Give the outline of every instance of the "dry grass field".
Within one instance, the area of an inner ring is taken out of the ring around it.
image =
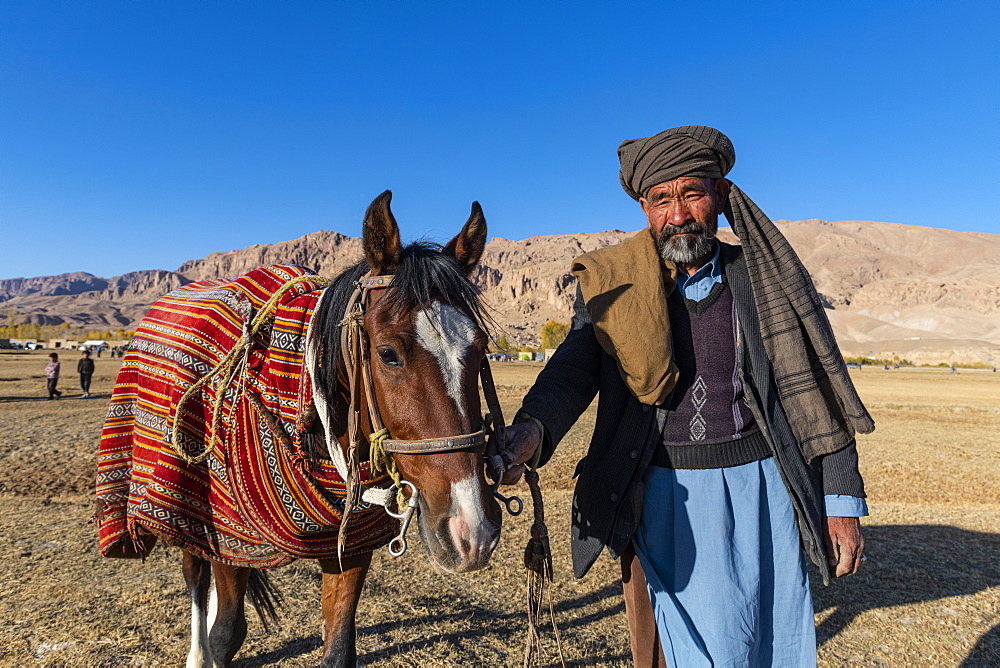
[[[825,587],[814,583],[821,665],[962,666],[1000,665],[1000,374],[976,371],[866,370],[851,372],[879,427],[860,444],[872,515],[865,523],[869,559],[862,574]],[[80,399],[73,372],[64,374],[61,401],[44,401],[43,354],[0,354],[0,665],[180,665],[186,656],[189,609],[176,552],[158,548],[145,563],[100,559],[89,518],[98,435],[118,360],[98,359],[92,399]],[[412,532],[413,549],[398,560],[378,553],[359,612],[359,660],[367,666],[520,666],[525,632],[521,556],[531,518],[505,518],[504,536],[489,568],[469,575],[442,577],[432,571]],[[572,579],[568,546],[571,470],[585,450],[594,419],[593,408],[580,420],[542,476],[555,554],[557,614],[567,658],[572,665],[627,665],[631,662],[616,563],[603,557],[584,581]],[[313,562],[297,562],[273,573],[285,597],[282,624],[266,635],[255,617],[237,665],[315,666],[319,657],[319,572]],[[537,365],[514,363],[495,370],[505,408],[511,413],[539,370]],[[547,634],[545,661],[554,662],[553,642]],[[67,353],[63,368],[75,370],[75,355]]]

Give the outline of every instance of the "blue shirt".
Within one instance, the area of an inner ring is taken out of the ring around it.
[[[714,253],[709,261],[690,276],[682,272],[678,272],[677,279],[677,288],[685,298],[696,302],[705,299],[716,284],[722,282],[722,267],[720,261],[721,246],[716,241]],[[833,517],[862,517],[870,515],[865,499],[846,495],[826,495],[824,499],[826,516]]]

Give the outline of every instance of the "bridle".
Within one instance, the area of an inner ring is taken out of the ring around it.
[[[341,344],[342,358],[348,371],[350,400],[348,416],[348,436],[351,449],[354,453],[364,440],[361,434],[361,399],[363,391],[373,434],[388,434],[377,406],[366,330],[363,325],[366,305],[371,291],[390,287],[393,275],[366,275],[355,281],[355,289],[347,305],[341,325]],[[502,455],[505,424],[487,356],[483,355],[480,368],[480,378],[489,413],[491,425],[487,428],[487,420],[476,432],[428,439],[410,440],[394,439],[387,436],[380,438],[381,447],[388,457],[394,454],[419,455],[482,449],[488,474],[493,481],[491,487],[494,496],[504,503],[507,511],[512,515],[519,515],[524,507],[521,499],[515,496],[505,497],[497,491],[502,478],[508,467]],[[400,533],[389,543],[389,552],[394,556],[401,556],[407,549],[405,535],[418,504],[420,492],[412,482],[399,478],[387,492],[409,490],[406,506],[395,513],[389,508],[391,501],[383,503],[388,514],[401,521]]]

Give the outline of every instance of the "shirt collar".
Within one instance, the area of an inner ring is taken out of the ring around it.
[[[677,277],[677,287],[681,289],[690,282],[697,281],[708,278],[715,280],[721,280],[722,272],[722,268],[720,258],[721,247],[717,240],[713,240],[715,250],[710,260],[692,275],[688,275],[682,272],[678,272]]]

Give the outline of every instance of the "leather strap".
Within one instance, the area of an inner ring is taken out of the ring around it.
[[[393,279],[393,275],[386,275],[374,276],[364,275],[357,282],[360,287],[368,290],[389,287]]]
[[[363,325],[364,310],[370,290],[390,287],[393,275],[373,276],[365,275],[356,281],[356,287],[346,309],[342,323],[341,344],[345,363],[349,371],[351,407],[349,411],[348,432],[352,448],[361,445],[360,425],[361,419],[360,410],[362,391],[366,400],[373,433],[385,428],[377,407],[366,334]],[[488,443],[484,429],[471,433],[439,438],[415,440],[385,439],[382,444],[386,452],[405,454],[424,454],[463,450],[482,446],[494,455],[502,449],[503,429],[505,425],[488,359],[485,355],[481,361],[480,374],[487,405],[493,418],[494,438]]]
[[[495,454],[503,451],[505,444],[504,426],[506,426],[497,393],[489,362],[488,356],[484,355],[481,363],[480,374],[483,392],[492,421],[495,443],[491,443],[488,454]]]
[[[432,439],[410,440],[384,439],[383,446],[385,452],[405,454],[423,454],[455,451],[484,446],[486,442],[485,430],[481,430],[468,434]]]

